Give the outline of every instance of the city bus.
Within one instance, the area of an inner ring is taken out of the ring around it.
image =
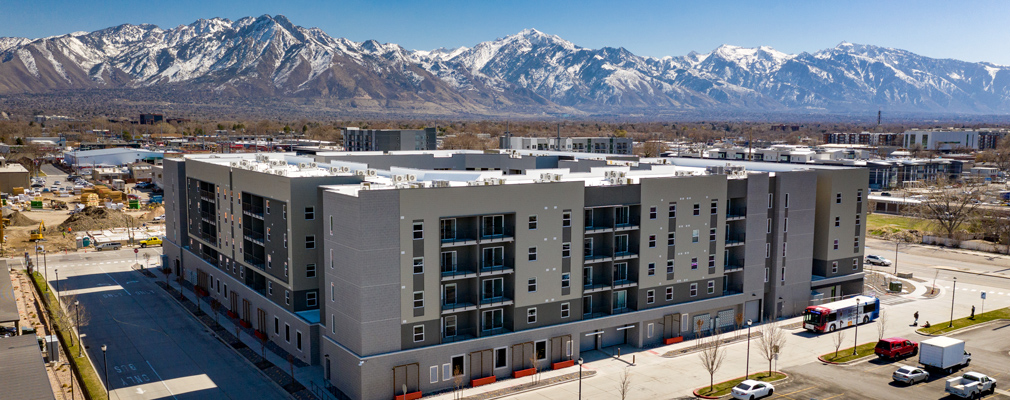
[[[865,324],[878,318],[880,309],[879,298],[859,295],[851,298],[829,303],[807,307],[803,313],[803,326],[806,330],[817,333],[830,332],[857,324]]]

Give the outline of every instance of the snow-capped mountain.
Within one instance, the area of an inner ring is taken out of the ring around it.
[[[534,113],[550,112],[623,113],[694,110],[793,111],[863,111],[884,108],[890,111],[1010,114],[1010,66],[927,58],[902,50],[846,43],[814,53],[786,54],[769,47],[747,48],[724,45],[708,53],[658,58],[636,56],[623,48],[588,49],[533,29],[470,47],[418,51],[372,41],[358,42],[332,37],[318,29],[295,26],[286,17],[265,15],[232,21],[218,18],[199,21],[167,30],[151,25],[123,25],[88,33],[80,32],[42,39],[0,38],[0,95],[70,90],[121,89],[158,89],[241,99],[295,99],[299,104],[320,105],[333,109],[385,110],[443,114],[501,112]]]

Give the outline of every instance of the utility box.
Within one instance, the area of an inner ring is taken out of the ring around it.
[[[57,335],[49,335],[45,337],[46,347],[46,354],[48,362],[59,362],[59,340]]]
[[[901,292],[902,290],[902,285],[903,285],[901,281],[891,281],[889,285],[889,291],[894,292]]]

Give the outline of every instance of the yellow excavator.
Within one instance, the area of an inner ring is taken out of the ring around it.
[[[39,241],[44,240],[43,232],[45,231],[44,221],[41,221],[38,229],[34,229],[30,231],[30,241]]]

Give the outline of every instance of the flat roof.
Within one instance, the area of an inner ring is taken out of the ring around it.
[[[0,322],[10,322],[17,321],[20,319],[11,281],[9,272],[3,272],[7,277],[0,277]]]
[[[0,339],[0,357],[3,361],[0,365],[0,387],[7,398],[56,400],[45,368],[41,351],[35,334],[8,337]]]

